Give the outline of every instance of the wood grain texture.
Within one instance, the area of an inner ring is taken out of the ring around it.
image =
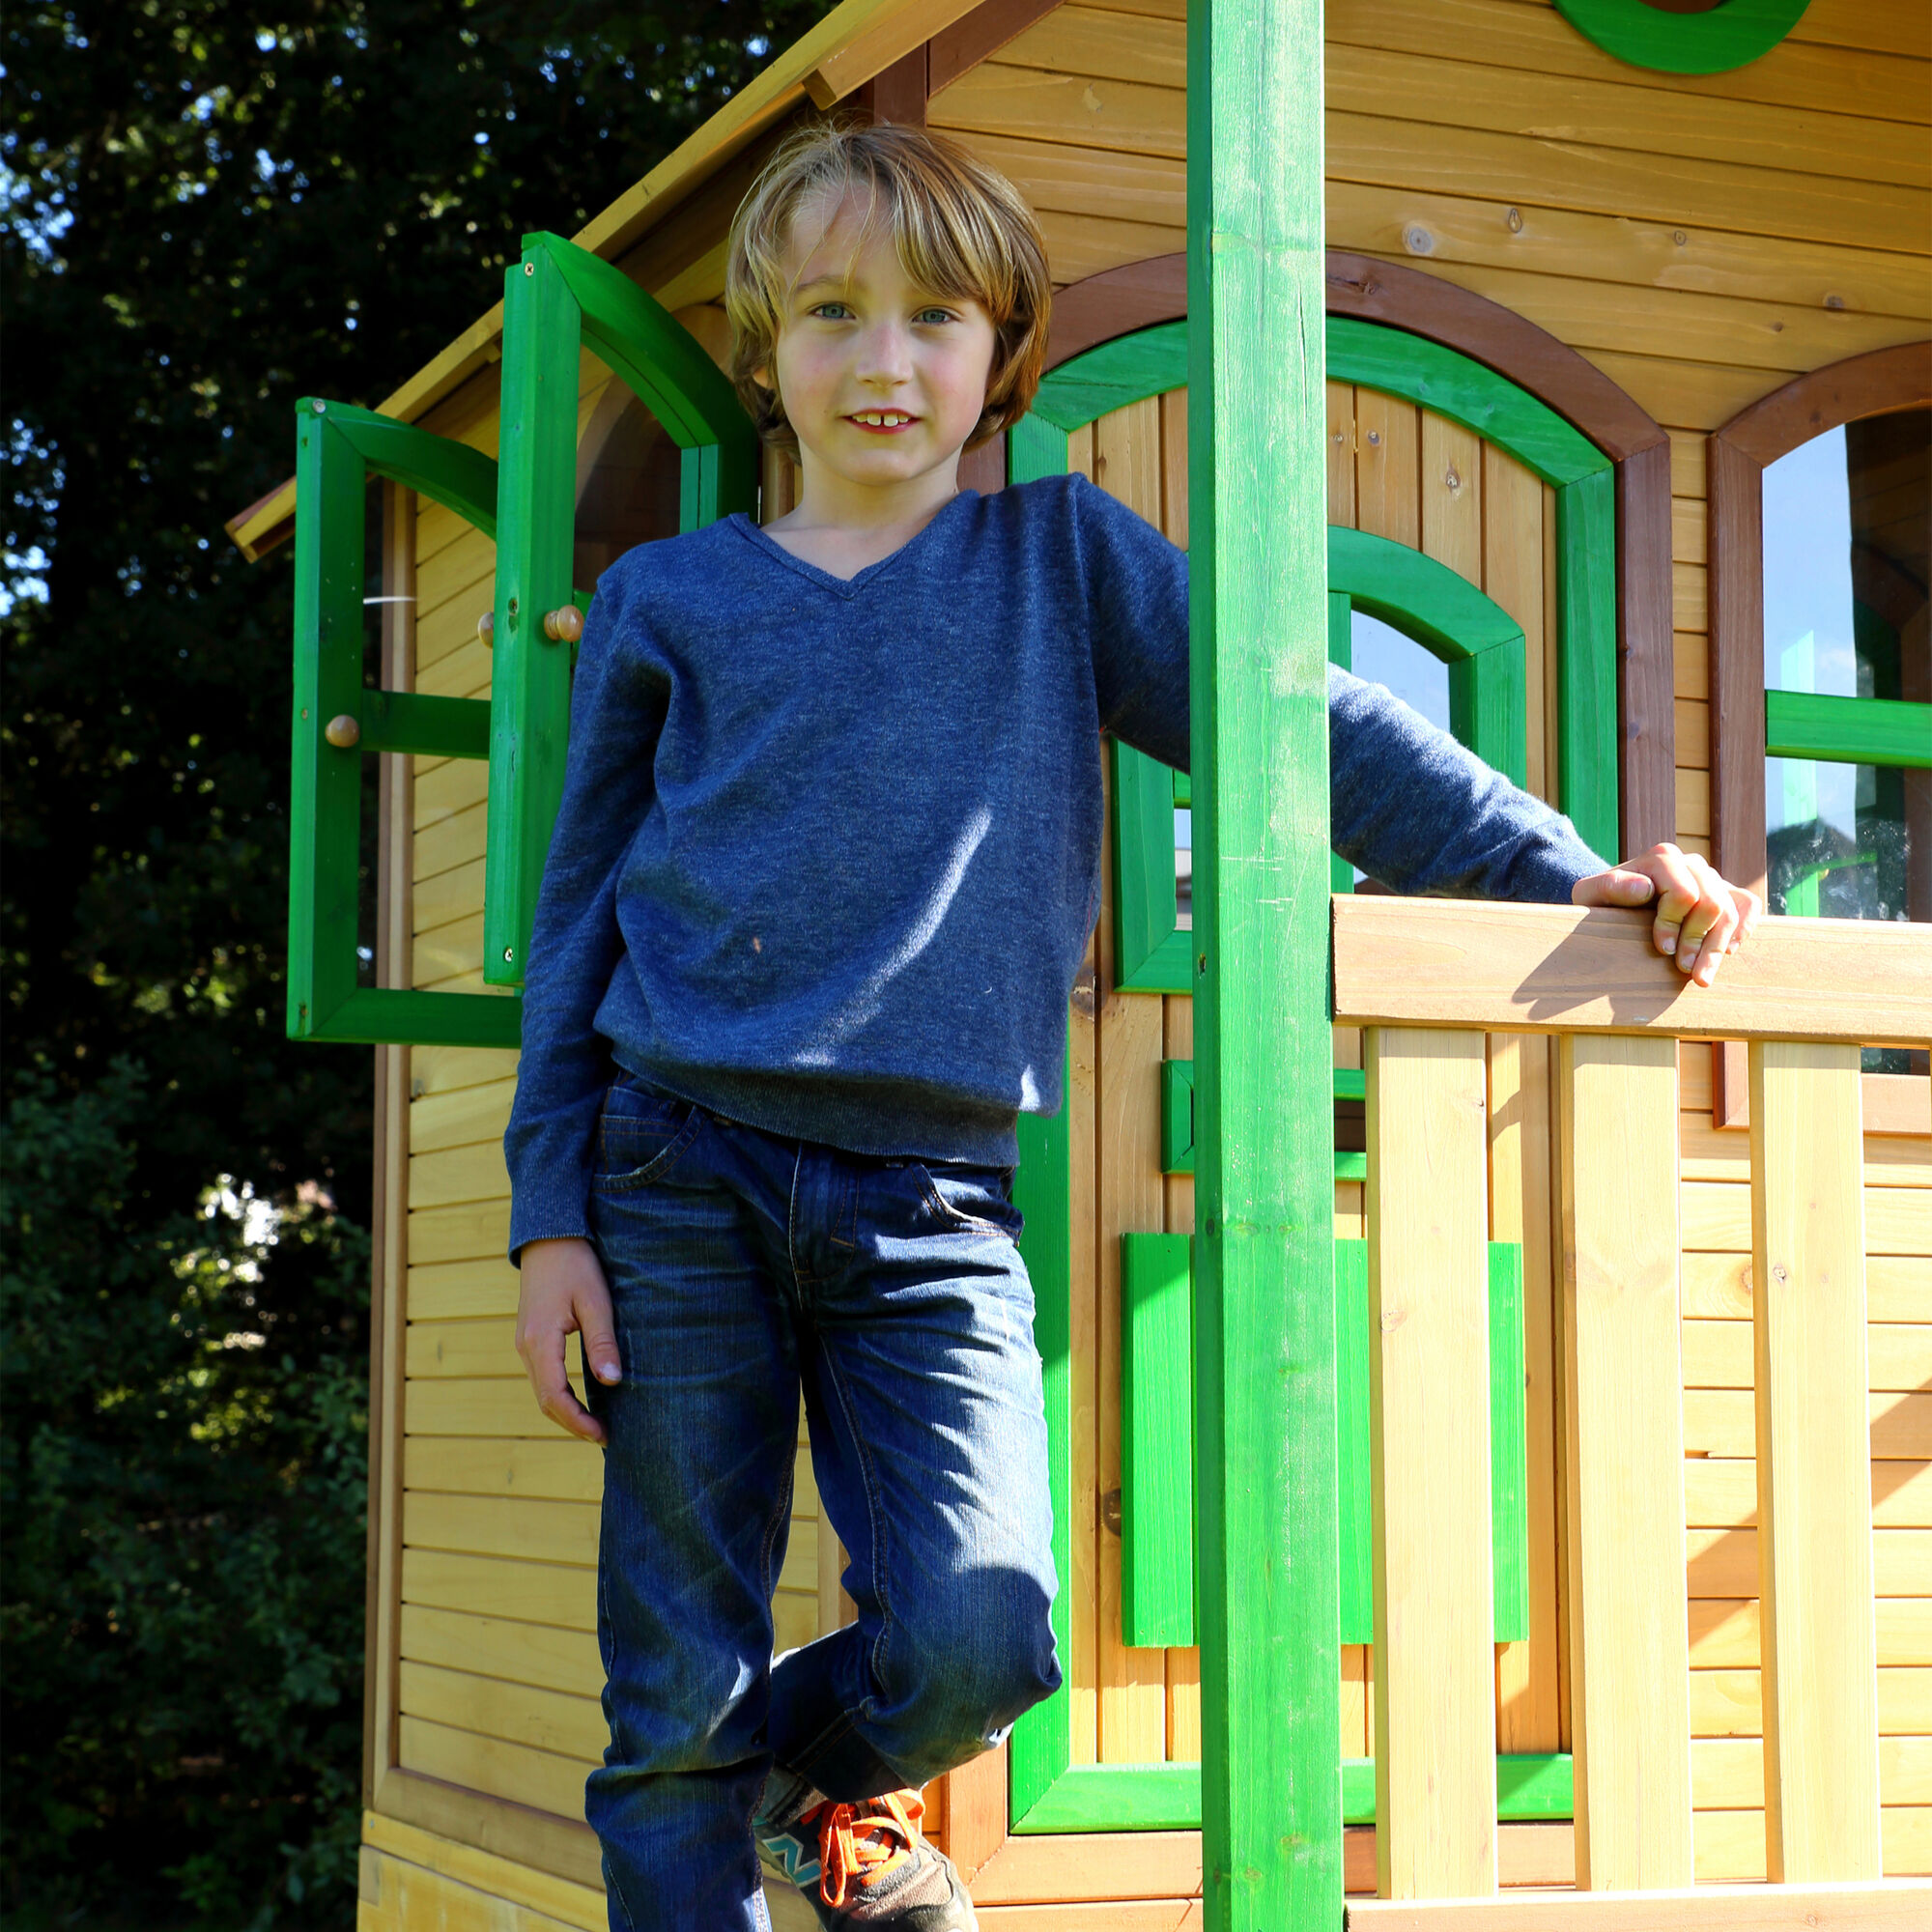
[[[984,0],[978,6],[933,35],[927,45],[929,92],[935,95],[998,51],[1062,4],[1062,0]]]
[[[1378,1892],[1407,1898],[1491,1894],[1497,1886],[1493,1774],[1495,1743],[1490,1513],[1488,1223],[1484,1041],[1476,1035],[1377,1028],[1366,1034],[1372,1483]]]
[[[417,1823],[403,1810],[379,1807],[364,1811],[363,1844],[378,1852],[475,1888],[489,1896],[544,1912],[561,1920],[600,1932],[607,1922],[602,1878],[594,1843],[586,1827],[562,1825],[531,1812],[526,1821],[537,1830],[521,1834],[501,1812],[521,1810],[479,1800],[464,1810],[459,1793],[431,1812],[421,1793],[411,1791],[408,1803],[434,1817],[434,1824]],[[395,1795],[401,1800],[406,1787],[422,1782],[406,1775]]]
[[[1905,1043],[1922,1041],[1932,1002],[1932,953],[1916,928],[1869,922],[1767,918],[1747,947],[1727,959],[1714,986],[1694,987],[1651,947],[1647,916],[1621,911],[1340,895],[1332,901],[1336,1018],[1339,1023],[1472,1026],[1497,1031],[1639,1033]],[[1817,1000],[1821,985],[1839,989],[1831,1003]]]
[[[1596,1894],[1493,1901],[1485,1909],[1463,1901],[1407,1905],[1368,1900],[1349,1906],[1349,1926],[1367,1932],[1458,1932],[1465,1927],[1490,1932],[1560,1932],[1573,1925],[1580,1932],[1899,1932],[1919,1926],[1932,1907],[1932,1886],[1896,1881],[1892,1886],[1794,1887],[1776,1891],[1761,1887],[1653,1889],[1641,1897]]]
[[[1763,1596],[1764,1733],[1768,1875],[1777,1881],[1871,1879],[1881,1875],[1866,1344],[1858,1048],[1768,1042],[1751,1047],[1753,1252],[1759,1543]]]
[[[1683,1423],[1679,1347],[1677,1176],[1675,1172],[1676,1050],[1673,1042],[1565,1036],[1558,1049],[1565,1261],[1564,1345],[1570,1645],[1578,1886],[1588,1889],[1654,1889],[1692,1880],[1687,1650],[1678,1539],[1684,1519]]]
[[[1668,442],[1662,439],[1621,462],[1617,474],[1618,675],[1620,756],[1620,810],[1623,854],[1635,854],[1672,837],[1676,829],[1675,768],[1677,760],[1672,602],[1670,463]]]

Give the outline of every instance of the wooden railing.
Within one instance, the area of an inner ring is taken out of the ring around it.
[[[1560,1034],[1561,1379],[1567,1437],[1567,1605],[1573,1727],[1577,1886],[1587,1890],[1665,1891],[1693,1884],[1679,1262],[1678,1040],[1742,1038],[1749,1047],[1753,1305],[1767,1839],[1774,1883],[1878,1882],[1882,1874],[1859,1044],[1923,1044],[1932,1032],[1932,936],[1922,928],[1810,920],[1768,921],[1709,990],[1690,986],[1650,947],[1647,920],[1628,913],[1364,897],[1334,902],[1334,1016],[1366,1031],[1378,1893],[1386,1900],[1476,1899],[1497,1889],[1485,1186],[1484,1033]],[[1921,1890],[1897,1902],[1927,1917],[1932,1904]]]

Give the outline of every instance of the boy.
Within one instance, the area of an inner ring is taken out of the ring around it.
[[[1186,558],[1146,525],[1077,476],[980,497],[955,487],[959,453],[1023,414],[1042,365],[1050,288],[1037,229],[1013,188],[969,157],[906,128],[807,131],[771,162],[733,224],[727,293],[738,382],[765,438],[801,457],[800,507],[763,530],[743,516],[632,553],[604,576],[577,670],[568,780],[545,875],[526,989],[522,1076],[507,1142],[523,1283],[518,1343],[546,1414],[607,1450],[599,1618],[612,1745],[587,1787],[615,1927],[764,1927],[758,1856],[807,1889],[823,1924],[937,1932],[975,1923],[952,1866],[921,1837],[919,1785],[987,1747],[1057,1683],[1041,1383],[1009,1185],[1016,1112],[1056,1109],[1066,1000],[1097,907],[1101,728],[1177,766],[1188,759]],[[1374,687],[1336,672],[1330,690],[1335,846],[1395,887],[1632,906],[1657,897],[1657,943],[1705,983],[1756,907],[1675,847],[1607,872],[1566,824]],[[772,1663],[769,1598],[782,1552],[801,1385],[823,1505],[848,1550],[856,1624]],[[564,1335],[582,1333],[589,1410],[564,1378]]]

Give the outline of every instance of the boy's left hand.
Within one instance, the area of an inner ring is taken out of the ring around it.
[[[1573,889],[1573,903],[1584,907],[1634,907],[1657,901],[1652,936],[1660,952],[1674,958],[1677,967],[1700,986],[1712,984],[1724,954],[1740,946],[1763,917],[1763,903],[1754,893],[1725,881],[1707,861],[1666,842],[1611,869],[1578,881]]]

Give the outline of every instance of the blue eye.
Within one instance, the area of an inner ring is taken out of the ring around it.
[[[851,312],[847,304],[840,301],[834,300],[815,304],[811,312],[818,319],[834,320],[851,319]]]
[[[951,311],[935,307],[920,311],[914,318],[915,322],[922,325],[942,325],[950,322],[953,319]]]

